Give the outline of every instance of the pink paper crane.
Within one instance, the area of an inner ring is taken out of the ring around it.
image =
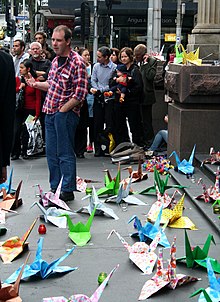
[[[198,278],[189,276],[182,274],[176,274],[176,237],[174,237],[174,240],[171,246],[170,253],[170,259],[168,263],[168,267],[164,269],[163,253],[163,249],[159,249],[157,265],[157,271],[155,275],[149,280],[145,283],[142,289],[138,301],[142,301],[148,298],[160,290],[165,287],[167,287],[174,290],[178,286],[180,286],[187,283],[199,280]]]

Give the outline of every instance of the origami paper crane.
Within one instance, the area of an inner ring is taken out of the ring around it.
[[[210,287],[206,288],[207,289],[201,288],[199,289],[192,294],[191,294],[190,298],[191,297],[198,295],[200,293],[201,293],[198,301],[201,302],[219,302],[220,300],[220,278],[217,279],[215,275],[209,258],[206,258],[208,259],[202,261],[206,262],[204,261],[208,262],[206,264],[208,274],[209,284],[210,282]]]
[[[138,300],[142,301],[148,298],[160,290],[165,287],[167,287],[171,289],[176,289],[177,286],[180,286],[187,283],[199,280],[198,278],[189,276],[182,274],[176,274],[176,237],[174,237],[174,240],[171,246],[170,251],[170,259],[167,268],[164,268],[163,251],[162,247],[159,249],[157,265],[157,271],[155,275],[149,280],[145,283],[142,289]]]
[[[104,215],[104,214],[115,219],[116,220],[120,219],[119,218],[114,212],[111,208],[106,207],[104,203],[102,203],[98,197],[97,193],[94,187],[93,185],[93,188],[92,195],[90,194],[82,199],[89,198],[89,204],[90,205],[81,207],[80,209],[76,211],[76,213],[80,213],[83,212],[88,213],[91,215],[94,209],[95,207],[96,209],[95,215]]]
[[[6,193],[13,193],[16,191],[11,188],[12,182],[13,168],[10,173],[9,177],[7,181],[1,184],[0,185],[0,192],[4,187],[6,191]]]
[[[211,263],[212,267],[215,272],[220,273],[220,263],[216,260],[212,258],[208,257],[208,254],[211,242],[215,243],[213,235],[209,234],[203,247],[203,248],[198,247],[200,246],[192,247],[191,247],[188,236],[188,235],[185,229],[185,254],[186,256],[178,258],[177,257],[177,262],[180,261],[185,260],[188,268],[191,268],[196,264],[206,267],[206,261],[202,261],[207,259],[209,259]]]
[[[192,166],[195,152],[196,145],[194,145],[192,152],[190,156],[189,161],[188,161],[185,159],[184,158],[181,162],[176,152],[174,151],[171,153],[169,157],[175,156],[175,158],[177,166],[174,168],[176,169],[184,174],[188,175],[192,175],[194,172],[194,167]]]
[[[214,148],[212,146],[210,149],[210,157],[204,160],[203,161],[201,165],[206,164],[220,164],[220,151],[215,152]]]
[[[147,179],[148,178],[148,174],[145,172],[143,172],[142,167],[142,163],[140,159],[138,162],[138,169],[137,171],[133,171],[133,170],[132,166],[130,166],[124,169],[127,169],[129,173],[129,178],[126,179],[127,183],[128,181],[129,183],[130,177],[132,177],[132,181],[130,182],[136,182]]]
[[[9,302],[22,302],[22,300],[19,295],[19,290],[20,282],[25,266],[26,265],[30,255],[30,253],[29,253],[23,265],[17,278],[17,279],[13,285],[5,284],[2,285],[0,281],[0,301]]]
[[[148,220],[153,221],[155,221],[155,216],[156,218],[162,206],[164,210],[166,208],[172,209],[174,208],[178,201],[175,199],[175,195],[178,193],[180,195],[182,194],[177,190],[175,190],[171,197],[165,192],[164,194],[161,194],[158,189],[157,192],[157,201],[153,203],[147,215]]]
[[[69,238],[79,246],[83,246],[91,239],[91,235],[90,230],[93,219],[95,214],[96,208],[94,208],[86,224],[85,225],[81,222],[78,222],[78,223],[74,225],[71,220],[69,215],[68,214],[64,214],[65,217],[66,215],[69,231]]]
[[[42,188],[41,189],[40,185],[37,185],[39,189],[40,193],[40,197],[41,197],[40,201],[42,202],[44,207],[51,206],[49,205],[54,205],[59,207],[63,209],[69,211],[67,210],[71,211],[71,210],[65,202],[59,198],[60,194],[63,177],[62,177],[55,193],[49,192],[48,192],[44,194]]]
[[[170,247],[170,244],[164,232],[166,225],[161,229],[160,227],[160,223],[162,212],[162,206],[158,215],[154,225],[152,223],[148,222],[143,226],[142,226],[141,222],[136,215],[132,216],[130,220],[127,222],[129,223],[135,220],[136,225],[138,232],[133,233],[131,236],[132,237],[139,237],[139,238],[141,242],[145,242],[148,239],[154,240],[158,233],[159,232],[161,232],[159,240],[159,244],[165,247],[165,248]]]
[[[173,210],[169,209],[165,209],[162,211],[161,224],[166,223],[167,223],[168,220],[168,227],[175,228],[188,228],[192,230],[197,230],[197,229],[194,223],[187,217],[183,217],[182,215],[183,211],[185,194],[184,194],[179,201],[175,206]],[[148,215],[148,219],[151,221],[153,221],[156,219],[153,217],[149,217]]]
[[[56,297],[44,298],[42,302],[98,302],[105,288],[113,274],[117,269],[119,266],[118,264],[109,274],[106,278],[100,285],[93,294],[90,298],[87,296],[83,294],[77,294],[72,296],[68,299],[67,299],[64,297]]]
[[[101,188],[97,191],[97,195],[99,196],[106,195],[115,195],[118,193],[119,187],[119,186],[121,179],[120,164],[118,164],[118,171],[116,176],[113,180],[109,172],[109,170],[105,170],[105,177],[104,184],[105,182],[105,187]]]
[[[138,205],[146,205],[146,204],[137,198],[132,194],[133,195],[129,195],[131,188],[132,177],[130,177],[129,181],[125,189],[124,186],[122,183],[120,184],[118,192],[116,196],[113,196],[107,199],[105,202],[112,201],[114,200],[117,204],[119,204],[123,201],[129,204]]]
[[[151,274],[152,272],[157,259],[157,255],[154,252],[157,246],[160,239],[161,234],[160,231],[159,231],[150,245],[148,245],[144,242],[137,242],[130,246],[125,240],[117,231],[113,230],[112,230],[109,235],[107,239],[114,233],[115,233],[121,242],[127,250],[129,253],[129,259],[145,274]]]
[[[179,185],[168,185],[169,175],[166,175],[165,180],[162,179],[157,169],[154,166],[154,186],[151,186],[140,192],[138,193],[141,194],[155,194],[158,192],[162,195],[164,195],[166,190],[172,188],[176,188],[180,189],[185,188],[185,186]]]
[[[3,199],[4,200],[0,201],[0,208],[3,209],[9,210],[12,209],[12,210],[16,209],[20,206],[22,205],[22,198],[19,198],[20,191],[21,189],[22,182],[21,180],[15,192],[15,194],[6,194],[6,189],[4,188],[2,189],[3,193]]]
[[[66,228],[67,224],[67,219],[60,215],[66,214],[70,215],[74,215],[74,213],[72,212],[56,208],[57,207],[50,207],[46,209],[38,202],[34,202],[31,207],[31,208],[35,205],[37,205],[40,209],[43,214],[44,215],[42,215],[46,223],[49,221],[51,223],[60,228]]]
[[[32,276],[36,276],[42,278],[40,279],[45,279],[55,274],[61,274],[76,270],[77,268],[78,267],[58,266],[62,261],[63,261],[72,253],[75,248],[74,246],[70,251],[69,251],[61,257],[55,260],[49,264],[44,260],[42,260],[42,249],[44,237],[40,237],[38,241],[38,245],[34,262],[30,265],[26,265],[23,272],[21,280],[25,280],[30,277]],[[5,279],[5,283],[10,283],[8,284],[15,282],[16,279],[20,272],[21,268],[20,266],[17,271],[15,271],[6,281]]]
[[[76,177],[77,191],[84,192],[86,191],[87,185],[89,183],[99,183],[100,181],[88,179],[84,179],[78,176]]]
[[[219,166],[216,172],[215,171],[216,176],[216,180],[215,181],[214,187],[212,186],[211,186],[207,189],[206,185],[203,182],[201,178],[199,179],[198,183],[202,183],[203,192],[204,193],[196,197],[197,200],[202,199],[206,202],[210,202],[215,201],[218,199],[220,199],[220,182],[219,184],[220,173]]]
[[[170,160],[167,159],[166,156],[155,156],[150,159],[147,159],[143,164],[143,169],[149,172],[154,172],[154,166],[160,174],[164,175],[168,173],[169,171],[169,169],[173,169],[174,167],[173,165],[172,167]]]
[[[21,239],[17,236],[12,237],[2,243],[1,241],[0,246],[0,256],[3,262],[5,263],[9,263],[13,260],[20,254],[23,252],[24,248],[28,246],[27,239],[36,223],[38,218],[36,218],[30,227]]]
[[[183,46],[183,64],[192,63],[190,64],[201,66],[202,62],[202,59],[199,59],[199,47],[195,50],[188,53],[186,51]]]

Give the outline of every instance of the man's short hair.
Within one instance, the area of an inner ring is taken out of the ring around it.
[[[24,41],[20,39],[17,39],[13,41],[15,42],[19,42],[20,46],[21,49],[22,47],[24,51],[25,49],[25,42]]]
[[[138,44],[134,49],[134,55],[138,55],[136,54],[143,56],[147,53],[147,46],[143,44]]]
[[[102,54],[103,57],[108,57],[109,59],[111,55],[111,51],[110,48],[106,47],[107,46],[103,46],[99,48],[98,47],[98,51]]]
[[[58,31],[64,31],[64,38],[66,42],[68,39],[72,39],[72,32],[69,27],[68,27],[65,25],[60,25],[56,27],[55,27],[53,32]]]
[[[42,47],[41,43],[37,42],[32,42],[29,47],[30,47],[30,49],[35,45],[37,45],[41,50],[42,48]]]
[[[47,34],[45,32],[41,31],[37,31],[34,35],[34,39],[36,36],[36,35],[40,35],[43,36],[44,39],[47,39]]]

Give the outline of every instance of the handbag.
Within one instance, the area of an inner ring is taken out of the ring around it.
[[[43,143],[44,145],[42,134],[42,128],[39,120],[33,121],[33,119],[34,117],[29,115],[25,122],[29,135],[28,147],[27,151],[27,155],[32,156],[40,153],[43,152]]]
[[[145,158],[145,154],[143,148],[133,143],[127,142],[126,142],[119,144],[110,154],[112,162],[113,163],[118,163],[125,164],[133,162],[133,163],[141,161],[142,161],[142,163]]]
[[[20,89],[18,93],[16,93],[16,111],[21,111],[23,109],[24,105],[24,89]]]

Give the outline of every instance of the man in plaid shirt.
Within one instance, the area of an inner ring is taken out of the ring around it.
[[[50,181],[51,191],[55,192],[62,176],[63,176],[60,198],[65,201],[69,201],[74,199],[73,191],[76,190],[76,159],[74,149],[75,132],[79,121],[80,109],[87,94],[88,85],[86,67],[81,57],[71,49],[71,42],[72,32],[67,26],[61,25],[54,29],[52,37],[52,46],[57,56],[54,59],[46,82],[35,82],[32,78],[28,84],[36,88],[47,91],[47,95],[42,110],[46,114],[45,119],[46,145],[46,152],[50,176]]]

